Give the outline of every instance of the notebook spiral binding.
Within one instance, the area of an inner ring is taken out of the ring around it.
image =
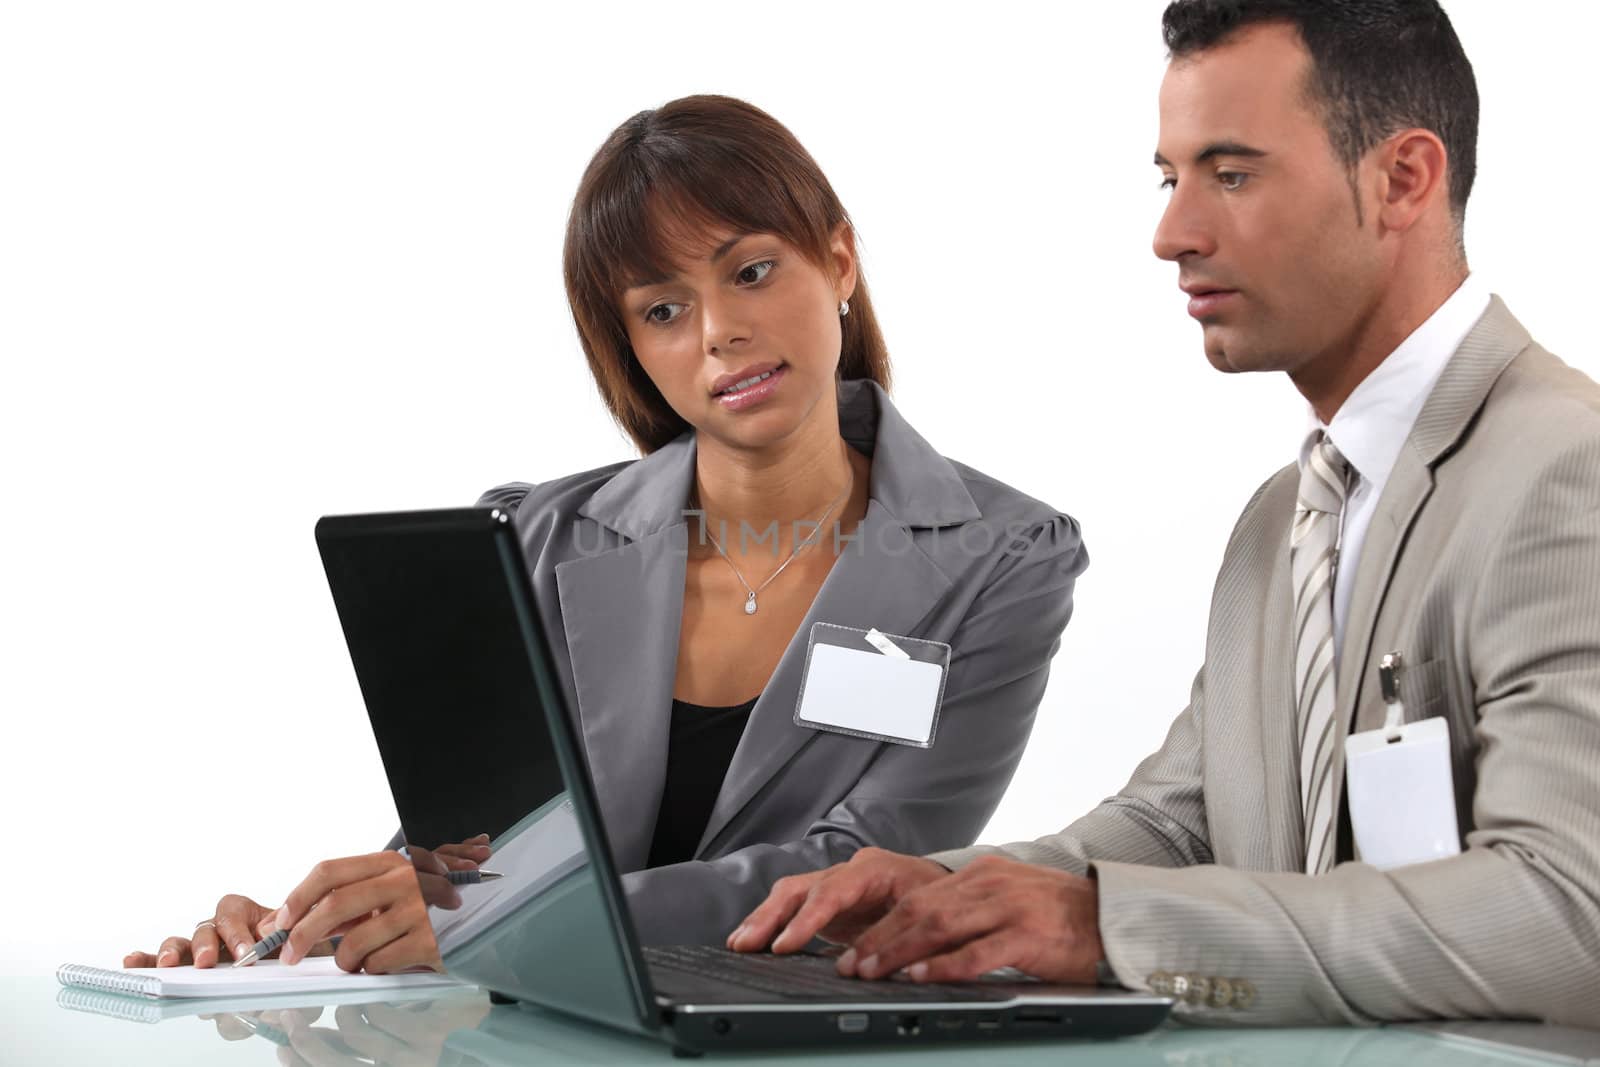
[[[149,976],[129,974],[125,972],[73,964],[59,966],[56,975],[62,985],[114,993],[152,997],[157,996],[160,988],[159,980]]]

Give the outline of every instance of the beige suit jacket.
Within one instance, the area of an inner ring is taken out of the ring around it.
[[[1379,502],[1358,566],[1337,682],[1339,722],[1345,731],[1376,728],[1385,716],[1375,668],[1383,652],[1400,650],[1408,661],[1402,692],[1408,719],[1447,717],[1464,851],[1451,858],[1383,872],[1352,859],[1347,811],[1341,797],[1340,863],[1326,876],[1305,876],[1291,669],[1289,530],[1299,477],[1293,465],[1280,470],[1255,493],[1232,536],[1213,593],[1204,665],[1162,748],[1142,763],[1122,791],[1057,834],[1027,843],[935,854],[953,868],[989,851],[1099,877],[1101,932],[1110,965],[1124,985],[1178,991],[1182,1016],[1222,1023],[1357,1023],[1420,1018],[1521,1017],[1600,1027],[1600,387],[1538,346],[1497,297],[1451,359],[1422,411]]]

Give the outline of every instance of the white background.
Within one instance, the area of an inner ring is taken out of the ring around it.
[[[1201,652],[1209,589],[1231,523],[1258,481],[1293,456],[1305,409],[1283,378],[1227,378],[1209,370],[1170,267],[1148,249],[1163,199],[1150,158],[1155,143],[1161,0],[1096,4],[606,4],[208,3],[13,3],[0,8],[0,710],[0,818],[9,849],[0,973],[45,973],[63,960],[108,964],[208,915],[218,894],[238,889],[275,903],[317,858],[373,849],[396,823],[311,534],[322,513],[467,504],[493,483],[546,478],[629,456],[587,378],[558,275],[562,224],[582,167],[610,129],[636,111],[694,91],[733,93],[772,111],[812,150],[853,214],[898,377],[897,402],[937,448],[1051,502],[1081,520],[1092,556],[1027,756],[985,839],[1008,840],[1052,830],[1117,788],[1182,707]],[[1473,261],[1544,344],[1593,374],[1594,213],[1593,48],[1600,17],[1582,6],[1452,3],[1486,103],[1468,241]],[[1185,464],[1183,477],[1152,477],[1167,462]]]

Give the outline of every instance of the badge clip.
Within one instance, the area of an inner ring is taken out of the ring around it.
[[[1383,730],[1386,741],[1393,743],[1401,740],[1401,727],[1404,721],[1404,706],[1400,696],[1400,681],[1404,666],[1402,652],[1396,651],[1385,654],[1380,661],[1379,676],[1381,694],[1386,705],[1386,714]]]
[[[896,658],[906,660],[911,659],[910,655],[893,642],[890,638],[875,628],[870,628],[865,635],[865,640],[881,653]]]

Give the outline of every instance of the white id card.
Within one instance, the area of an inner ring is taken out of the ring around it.
[[[926,748],[934,742],[949,650],[949,645],[886,635],[819,623],[813,629],[801,691],[794,718],[797,725],[844,734]]]
[[[1356,847],[1361,861],[1385,870],[1451,856],[1461,852],[1450,757],[1449,729],[1447,719],[1434,717],[1398,726],[1396,730],[1376,729],[1350,735],[1345,741],[1347,794]]]

